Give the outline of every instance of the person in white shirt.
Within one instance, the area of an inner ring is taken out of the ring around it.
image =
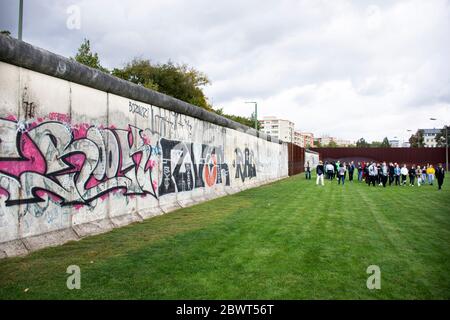
[[[372,183],[373,186],[375,186],[376,179],[378,175],[378,170],[377,166],[375,162],[372,162],[368,169],[369,173],[369,187]]]
[[[409,171],[407,167],[406,168],[406,164],[404,164],[400,171],[402,179],[402,185],[406,185],[406,182]]]
[[[327,179],[331,180],[333,179],[334,171],[334,165],[330,163],[329,163],[326,165]]]

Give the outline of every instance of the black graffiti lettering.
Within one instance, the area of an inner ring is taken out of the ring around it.
[[[250,178],[256,177],[256,165],[254,161],[253,151],[252,153],[248,148],[244,148],[244,155],[239,148],[235,148],[235,158],[234,165],[236,169],[235,178],[240,178],[244,183],[246,178]]]
[[[129,102],[129,112],[136,114],[138,114],[144,118],[148,118],[149,116],[149,109],[145,107],[139,105],[130,101]]]

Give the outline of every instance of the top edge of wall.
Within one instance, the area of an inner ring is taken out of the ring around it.
[[[259,138],[276,143],[282,144],[282,141],[273,141],[264,133],[201,108],[175,98],[138,85],[84,65],[73,60],[56,54],[46,50],[16,39],[9,36],[0,34],[0,61],[1,61],[51,76],[113,94],[159,107],[178,113],[186,115],[218,125],[246,133]]]

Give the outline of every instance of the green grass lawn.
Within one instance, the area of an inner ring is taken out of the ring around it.
[[[445,182],[443,191],[437,192],[437,186],[376,188],[360,183],[347,184],[343,187],[327,181],[325,187],[317,187],[314,180],[306,181],[302,175],[180,210],[106,233],[54,248],[48,248],[23,257],[0,260],[0,299],[280,299],[450,299],[450,179]],[[81,269],[81,290],[68,290],[66,286],[67,266],[77,264]],[[369,290],[366,286],[367,275],[366,270],[369,265],[378,265],[381,270],[381,290]]]

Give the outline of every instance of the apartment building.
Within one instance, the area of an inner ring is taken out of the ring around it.
[[[276,117],[270,116],[268,117],[263,117],[263,119],[259,121],[261,125],[261,129],[260,131],[265,133],[275,139],[278,139],[287,142],[294,142],[294,123],[288,120],[280,119]]]
[[[303,148],[307,148],[314,147],[314,137],[313,133],[303,132],[297,130],[295,131],[294,132],[294,138],[293,143]]]
[[[423,131],[424,145],[424,147],[437,147],[437,143],[436,138],[435,140],[437,134],[440,133],[441,129],[419,129]]]

